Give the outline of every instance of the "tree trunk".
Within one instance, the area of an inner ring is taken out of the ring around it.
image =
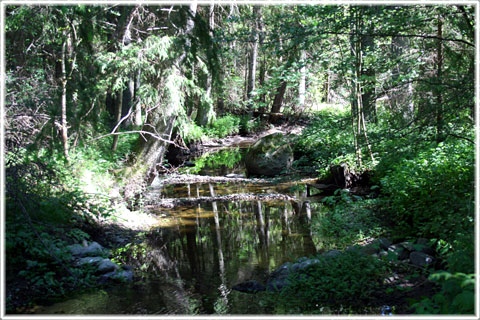
[[[123,95],[122,91],[119,91],[115,100],[115,126],[119,123],[122,118]],[[112,151],[116,151],[118,144],[119,135],[113,135]],[[118,131],[118,126],[117,128],[114,133]]]
[[[306,51],[302,49],[301,54],[301,60],[302,66],[300,70],[300,77],[298,91],[298,110],[303,110],[305,105],[306,85]]]
[[[144,135],[140,136],[135,147],[135,157],[130,158],[130,178],[125,189],[125,198],[129,199],[139,192],[139,187],[147,176],[151,182],[156,174],[156,167],[157,163],[161,163],[170,141],[177,111],[177,108],[181,108],[184,106],[176,104],[176,97],[183,95],[182,88],[175,88],[178,90],[170,93],[164,98],[169,100],[164,102],[166,106],[163,110],[160,108],[154,108],[148,115],[142,128],[142,131],[146,131],[160,137],[159,138],[149,135]],[[172,74],[169,76],[177,78],[180,77],[180,71],[176,66],[182,66],[188,52],[191,48],[191,42],[187,36],[192,33],[194,26],[194,20],[196,13],[197,5],[195,1],[189,7],[189,13],[183,35],[187,37],[185,50],[179,57],[172,62]]]
[[[374,42],[375,24],[368,18],[376,15],[378,11],[377,7],[373,6],[362,6],[357,12],[359,21],[358,24],[358,33],[360,34],[361,58],[362,62],[361,75],[362,101],[363,111],[366,120],[369,121],[377,122],[376,110],[375,87],[376,82],[374,65],[372,63],[366,64],[364,63],[365,59],[363,58],[374,53]]]
[[[138,93],[139,87],[140,89],[141,70],[136,71],[135,82],[135,88],[134,92],[135,100],[134,98],[135,103],[134,108],[135,112],[134,119],[134,125],[137,126],[141,126],[142,124],[142,112],[141,105],[139,102]]]
[[[273,104],[271,109],[271,113],[279,113],[281,109],[283,102],[284,97],[286,90],[287,85],[287,81],[283,79],[280,85],[277,89],[276,95],[275,95]]]
[[[66,49],[68,38],[63,41],[61,56],[61,86],[62,90],[61,99],[61,124],[62,140],[65,158],[68,162],[69,158],[68,135],[67,112],[67,89],[66,91],[67,86],[66,63]]]
[[[251,100],[253,91],[255,90],[256,70],[258,51],[258,44],[259,18],[261,14],[261,6],[254,6],[253,9],[254,22],[253,33],[254,36],[252,40],[252,45],[249,62],[248,80],[247,87],[247,99]]]
[[[205,103],[200,102],[198,106],[197,113],[195,121],[199,126],[204,126],[208,124],[210,119],[214,116],[210,115],[213,111],[213,106],[210,102],[212,101],[212,90],[213,78],[211,70],[207,70],[208,74],[207,73],[205,91],[206,89],[206,95],[208,98],[209,102]],[[210,5],[209,12],[209,31],[210,37],[213,37],[214,23],[214,5]]]
[[[362,78],[366,78],[365,79],[362,84],[363,91],[362,96],[363,109],[366,120],[370,122],[370,121],[377,122],[376,108],[375,93],[375,71],[374,66],[370,65],[366,66],[363,63],[364,68],[362,68],[361,72]],[[362,42],[362,56],[363,56],[374,50],[374,36],[362,36],[361,40]],[[368,34],[373,34],[373,23],[367,31]]]
[[[354,78],[351,80],[350,87],[351,92],[350,94],[352,121],[352,126],[355,152],[358,166],[362,167],[362,155],[359,140],[361,129],[361,122],[360,111],[361,105],[360,82],[360,66],[361,44],[358,33],[359,33],[358,8],[354,8],[350,7],[350,26],[351,30],[350,41],[351,56],[353,57],[353,66],[352,64]]]
[[[436,77],[438,82],[441,83],[442,74],[443,58],[443,54],[442,41],[440,40],[443,36],[442,28],[443,26],[443,21],[440,15],[437,22],[437,36],[438,38],[437,43],[436,72]],[[436,102],[437,106],[436,113],[436,138],[437,142],[442,141],[443,113],[442,89],[440,85],[435,88],[436,94]]]

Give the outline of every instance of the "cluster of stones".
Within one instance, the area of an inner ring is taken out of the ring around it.
[[[102,283],[112,280],[117,281],[133,281],[133,274],[132,267],[125,265],[120,266],[108,259],[103,257],[109,252],[102,246],[96,242],[92,242],[89,244],[85,241],[83,245],[79,244],[70,245],[68,248],[74,259],[74,265],[78,267],[86,265],[92,265],[95,269],[95,274],[100,275],[99,281]]]
[[[365,253],[377,257],[388,257],[392,260],[400,261],[404,263],[409,263],[416,266],[421,267],[427,266],[433,264],[435,261],[435,252],[428,244],[430,240],[423,238],[419,238],[414,242],[406,241],[395,244],[392,244],[391,241],[385,238],[381,238],[366,246],[359,248]],[[353,250],[358,247],[351,247],[346,250]]]
[[[394,261],[411,264],[420,267],[425,267],[435,262],[435,251],[428,245],[429,241],[423,238],[418,239],[414,242],[407,241],[396,244],[385,238],[381,238],[365,246],[353,246],[346,249],[347,251],[354,250],[358,250],[364,254],[371,255],[378,258],[385,257]],[[254,293],[260,291],[277,291],[288,285],[288,278],[290,274],[303,270],[312,265],[320,263],[320,260],[316,258],[310,259],[306,257],[302,257],[294,263],[288,262],[284,264],[271,273],[268,278],[265,286],[254,280],[252,280],[238,284],[232,287],[233,290],[249,293]],[[342,254],[342,251],[336,250],[331,250],[320,255],[320,258],[328,258],[337,256]]]

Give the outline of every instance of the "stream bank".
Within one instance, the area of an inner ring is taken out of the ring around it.
[[[250,281],[264,283],[282,267],[296,261],[302,263],[344,244],[327,239],[322,231],[321,218],[334,215],[336,204],[330,205],[321,201],[323,197],[308,197],[307,185],[317,180],[311,178],[288,176],[273,178],[246,178],[240,160],[226,170],[224,165],[214,168],[202,168],[208,175],[194,174],[168,174],[157,178],[141,199],[143,208],[141,215],[127,210],[116,223],[109,223],[108,232],[101,236],[112,245],[112,259],[118,263],[134,266],[135,276],[132,282],[108,285],[103,296],[96,291],[84,293],[57,304],[36,308],[35,313],[47,314],[56,313],[113,313],[154,314],[158,313],[193,314],[246,314],[283,313],[272,301],[270,293],[259,293],[258,297],[234,290],[236,285]],[[394,287],[411,287],[418,292],[425,290],[426,278],[421,276],[414,280],[408,279],[409,267],[402,265],[396,279],[390,280],[392,295],[386,300],[382,297],[380,287],[375,287],[367,308],[362,312],[378,314],[386,301],[398,312],[408,312],[406,297],[416,296],[412,291],[401,296]],[[379,262],[380,273],[374,272],[372,276],[388,277],[384,264]],[[369,249],[374,238],[366,238],[359,243]],[[336,312],[330,308],[322,309],[321,313]],[[367,260],[366,264],[375,264],[377,260]],[[374,254],[382,255],[377,247]],[[233,148],[221,148],[228,151]]]

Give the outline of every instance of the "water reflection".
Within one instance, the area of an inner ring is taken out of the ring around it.
[[[173,313],[188,314],[193,313],[260,314],[265,313],[255,296],[230,290],[234,284],[250,280],[265,281],[269,273],[285,262],[316,253],[321,242],[311,232],[311,219],[323,208],[318,203],[281,201],[235,201],[233,202],[213,202],[171,209],[161,209],[153,212],[161,217],[162,224],[148,233],[144,242],[135,244],[132,248],[128,263],[143,271],[142,279],[134,284],[121,284],[118,288],[109,290],[107,302],[111,305],[107,312],[104,306],[98,304],[99,299],[91,298],[81,300],[81,307],[63,306],[60,312],[79,313],[86,310],[90,313],[107,313],[113,314],[132,313]],[[173,193],[178,197],[214,196],[220,194],[233,193],[243,189],[245,193],[254,192],[268,192],[273,188],[287,188],[281,185],[269,186],[251,186],[246,185],[191,184],[165,188],[158,195],[163,197]],[[53,313],[51,309],[47,309],[42,313]],[[296,191],[300,199],[302,194]]]
[[[314,254],[317,250],[309,225],[311,210],[309,205],[300,206],[284,201],[267,202],[255,201],[240,201],[236,202],[215,202],[167,211],[171,218],[178,216],[183,218],[172,220],[178,223],[169,226],[171,233],[162,228],[152,231],[146,243],[149,252],[153,252],[160,247],[164,248],[164,253],[173,264],[169,276],[178,276],[194,288],[194,292],[202,297],[200,310],[205,313],[216,313],[220,311],[230,313],[244,313],[229,301],[229,295],[234,294],[228,289],[237,283],[253,279],[263,282],[269,273],[283,263],[299,257]],[[216,193],[214,185],[209,185],[210,193],[213,197]],[[143,264],[149,261],[136,261]],[[156,268],[158,263],[150,266]],[[174,272],[173,265],[178,271]]]

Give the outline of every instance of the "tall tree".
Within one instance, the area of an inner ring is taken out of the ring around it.
[[[252,99],[253,91],[255,90],[256,70],[257,66],[258,48],[259,33],[260,29],[261,10],[261,6],[253,6],[253,23],[251,43],[251,48],[248,69],[247,94],[247,99]]]

